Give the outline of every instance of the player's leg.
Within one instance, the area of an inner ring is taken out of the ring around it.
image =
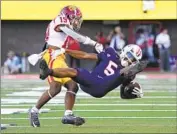
[[[59,92],[60,94],[62,84],[60,82],[52,81],[50,84],[50,88],[46,91],[45,91],[38,101],[36,105],[36,108],[39,109],[51,99],[57,95]]]
[[[64,69],[60,70],[58,70],[58,75],[62,75],[63,76],[60,76],[64,78],[57,78],[62,80],[62,84],[67,88],[67,92],[65,96],[65,107],[66,109],[65,114],[62,119],[62,123],[67,124],[78,125],[76,126],[81,125],[86,121],[83,118],[74,116],[73,112],[72,114],[72,109],[74,105],[75,101],[75,94],[76,94],[78,90],[78,86],[77,85],[70,77],[75,77],[77,74],[77,70],[70,68],[69,69],[65,61],[61,62],[61,63],[60,67]],[[55,68],[53,68],[55,74],[55,69],[57,72],[57,69]],[[65,76],[69,76],[67,77],[63,77]],[[56,77],[55,78],[56,80]]]
[[[45,60],[42,60],[40,63],[40,78],[42,79],[46,79],[49,75],[52,76],[60,78],[71,77],[71,78],[76,76],[77,74],[77,70],[72,68],[61,68],[49,69],[49,68]]]
[[[93,96],[94,96],[95,92],[96,92],[94,88],[93,90],[94,85],[95,87],[99,85],[100,85],[100,84],[102,80],[102,79],[97,77],[97,76],[92,74],[88,71],[84,69],[79,68],[75,69],[71,68],[61,68],[49,69],[47,66],[45,61],[41,61],[40,64],[40,77],[44,78],[43,79],[47,77],[48,75],[61,78],[66,77],[70,77],[76,82],[82,85],[82,90],[87,93]]]
[[[84,124],[85,122],[84,118],[74,116],[73,112],[72,111],[75,101],[76,94],[78,90],[78,88],[77,83],[72,80],[70,80],[66,82],[64,86],[68,89],[67,90],[65,97],[65,113],[62,119],[62,123],[65,124],[69,124],[78,125],[76,126]]]
[[[71,80],[67,82],[66,82],[64,86],[68,89],[67,90],[65,97],[65,108],[66,112],[65,110],[65,115],[67,115],[71,113],[72,114],[73,114],[72,111],[75,101],[75,98],[79,88],[78,87],[77,83],[72,80]],[[68,113],[67,111],[68,109]],[[72,112],[69,112],[70,111]]]
[[[39,99],[35,106],[30,109],[29,114],[30,118],[30,122],[33,127],[40,127],[40,122],[38,117],[39,115],[39,111],[41,108],[43,106],[51,99],[58,94],[61,90],[61,88],[62,84],[58,82],[53,81],[53,82],[50,83],[50,88],[42,94],[42,95]]]
[[[70,76],[68,77],[61,78],[62,80],[63,85],[67,88],[67,91],[65,97],[65,113],[62,119],[62,123],[65,124],[70,124],[78,126],[83,124],[84,122],[85,124],[85,120],[83,118],[74,116],[74,113],[73,115],[72,111],[75,101],[75,96],[78,90],[78,88],[77,83],[72,80],[71,77],[75,77],[77,75],[77,71],[76,69],[68,68],[67,64],[64,62],[63,61],[61,68],[62,66],[63,70],[58,70],[59,75],[65,76],[64,75]],[[64,72],[61,75],[60,73],[60,72]],[[55,74],[55,69],[53,69],[54,71]]]
[[[34,127],[39,127],[40,125],[39,119],[38,116],[38,112],[41,107],[47,103],[47,102],[61,91],[62,81],[63,80],[53,77],[49,76],[51,77],[48,77],[48,81],[50,86],[49,90],[45,91],[40,98],[35,106],[31,108],[29,112],[31,125]],[[47,50],[47,51],[44,56],[43,58],[45,59],[48,64],[46,64],[48,68],[48,66],[51,68],[60,67],[61,64],[59,60],[61,59],[59,58],[56,60],[51,58],[51,54],[52,50]]]

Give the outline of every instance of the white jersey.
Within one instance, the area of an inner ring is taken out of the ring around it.
[[[66,17],[62,16],[58,16],[50,22],[48,26],[46,31],[46,35],[45,40],[49,45],[54,46],[61,48],[66,42],[68,35],[67,35],[63,32],[56,32],[55,30],[56,26],[63,24],[68,25],[70,25],[70,23],[68,19]]]

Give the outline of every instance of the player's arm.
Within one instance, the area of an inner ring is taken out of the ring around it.
[[[123,80],[122,85],[120,87],[120,97],[123,99],[134,99],[138,97],[134,95],[130,92],[129,91],[127,87],[130,83],[131,81],[135,79],[136,76],[135,75],[131,77]]]
[[[127,90],[127,87],[126,87],[122,85],[121,84],[120,91],[120,95],[121,99],[134,99],[138,98],[138,97]]]
[[[97,52],[99,53],[103,51],[103,45],[98,43],[95,41],[86,36],[82,35],[79,33],[75,31],[71,28],[70,27],[65,25],[61,25],[60,27],[61,28],[57,30],[62,30],[63,32],[69,36],[71,36],[71,37],[79,42],[85,44],[83,45],[87,45],[94,46]]]
[[[75,58],[80,59],[85,59],[94,60],[98,60],[98,55],[94,53],[89,53],[81,51],[75,50],[65,49],[65,53],[69,54],[70,55]]]
[[[120,97],[123,99],[131,99],[142,98],[143,96],[143,91],[140,85],[138,84],[139,86],[138,87],[134,85],[136,82],[132,82],[135,78],[137,76],[133,75],[135,76],[132,76],[123,80],[122,84],[120,88]]]
[[[67,35],[71,37],[79,42],[84,44],[85,45],[89,45],[94,46],[97,52],[99,53],[103,51],[103,45],[98,43],[95,41],[86,36],[82,35],[79,33],[73,30],[71,24],[70,26],[69,20],[65,17],[61,16],[57,16],[59,17],[56,17],[54,23],[55,25],[54,30],[57,32],[63,32]]]

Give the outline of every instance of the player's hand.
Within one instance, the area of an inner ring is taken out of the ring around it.
[[[60,48],[60,49],[53,51],[51,55],[52,55],[52,59],[56,59],[56,57],[60,55],[65,53],[65,49],[64,48]]]
[[[143,91],[141,87],[139,90],[136,86],[133,90],[132,94],[136,95],[138,98],[142,98],[144,94],[143,95]]]
[[[96,43],[95,48],[95,50],[99,53],[103,51],[103,45],[99,43]]]

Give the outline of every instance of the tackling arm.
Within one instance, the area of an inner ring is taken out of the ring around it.
[[[72,50],[66,49],[65,52],[75,58],[80,59],[85,59],[94,60],[98,60],[98,58],[97,54],[84,52],[82,51]]]
[[[97,42],[94,41],[89,38],[90,37],[84,36],[76,32],[70,28],[66,26],[62,26],[61,24],[60,28],[64,33],[70,36],[79,42],[84,44],[88,44],[94,46],[95,46]]]
[[[89,45],[94,46],[97,52],[99,53],[103,51],[103,45],[98,43],[95,41],[86,36],[80,34],[76,32],[70,28],[66,26],[60,26],[60,29],[66,34],[70,36],[79,42],[84,44],[85,45]]]

